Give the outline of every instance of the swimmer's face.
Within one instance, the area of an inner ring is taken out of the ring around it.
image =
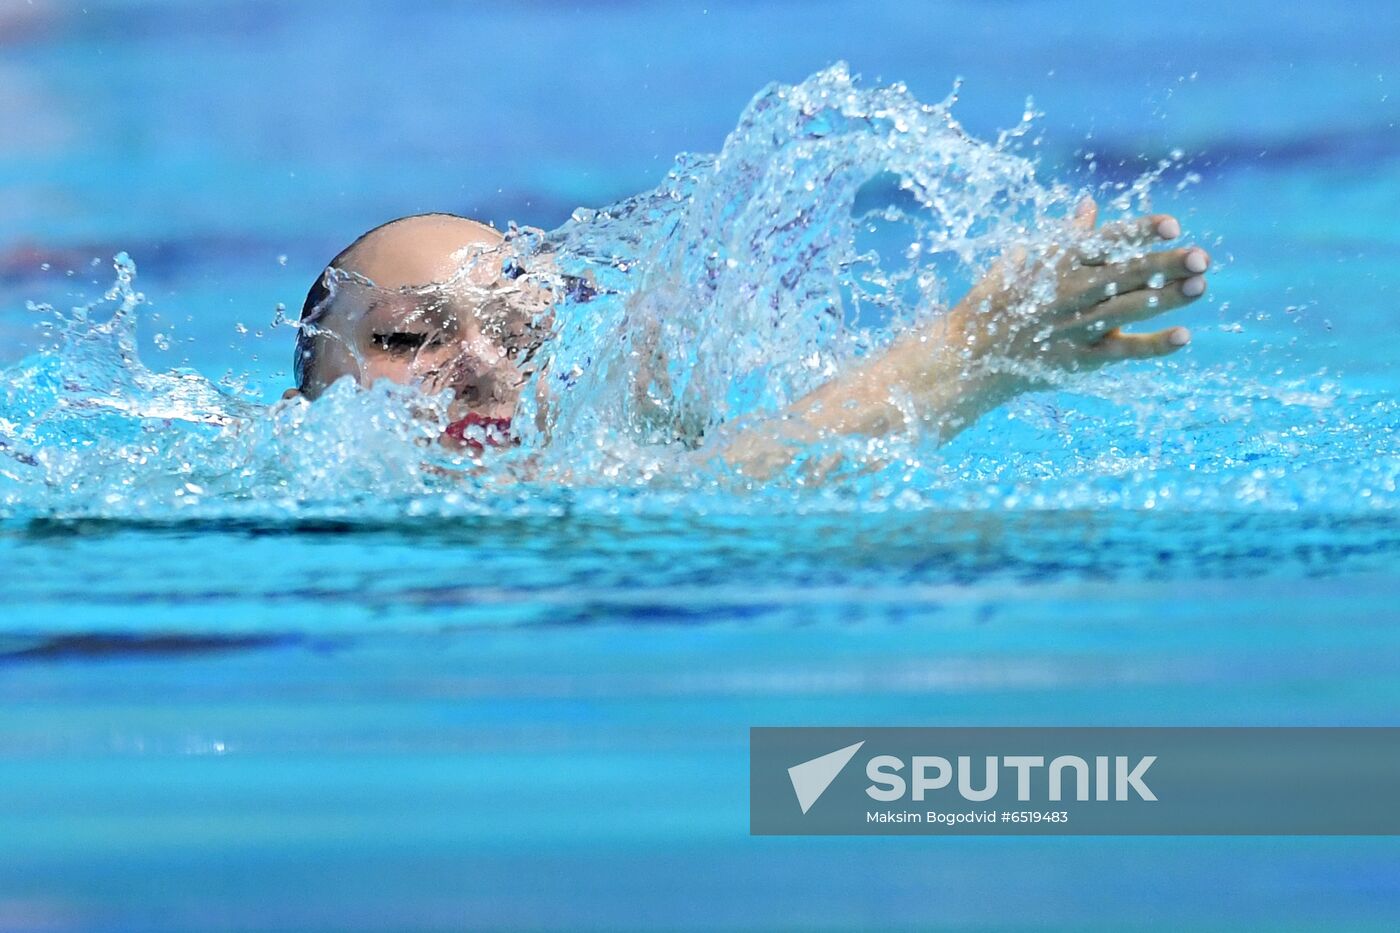
[[[309,317],[308,337],[298,344],[306,355],[299,392],[313,398],[329,385],[348,375],[363,387],[385,379],[433,394],[452,391],[447,441],[461,440],[464,424],[481,424],[502,432],[513,415],[523,386],[532,372],[533,357],[542,340],[548,305],[546,293],[525,281],[501,275],[500,237],[495,231],[460,218],[430,215],[406,219],[373,231],[335,261],[323,280],[330,294]]]

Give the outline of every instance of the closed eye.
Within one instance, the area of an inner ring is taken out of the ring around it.
[[[375,344],[379,349],[392,354],[404,354],[414,352],[422,348],[427,341],[427,334],[412,332],[391,332],[389,333],[375,333],[371,336]]]

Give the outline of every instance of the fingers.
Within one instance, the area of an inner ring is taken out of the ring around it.
[[[1181,233],[1181,225],[1173,216],[1166,214],[1154,214],[1108,224],[1090,236],[1079,249],[1080,262],[1091,265],[1107,262],[1115,249],[1142,247],[1176,239]],[[1086,232],[1094,230],[1091,225]]]
[[[1091,233],[1094,229],[1097,222],[1098,208],[1096,201],[1086,196],[1076,206],[1073,224],[1076,229],[1086,233]]]
[[[1153,214],[1107,224],[1099,232],[1099,237],[1106,242],[1118,244],[1140,245],[1175,239],[1181,232],[1180,223],[1170,214]]]
[[[1167,356],[1180,350],[1190,343],[1190,333],[1185,327],[1173,327],[1152,333],[1142,334],[1129,334],[1115,328],[1091,345],[1091,351],[1105,360],[1142,359]]]
[[[1089,334],[1109,332],[1122,326],[1154,317],[1196,301],[1206,292],[1205,276],[1194,275],[1163,289],[1142,289],[1115,297],[1088,308],[1070,321],[1055,329],[1059,333],[1085,332]]]
[[[1074,313],[1115,297],[1127,297],[1128,293],[1142,289],[1157,290],[1168,284],[1201,276],[1210,266],[1210,257],[1203,249],[1192,247],[1151,253],[1125,262],[1082,268],[1065,275],[1060,289],[1062,310]]]

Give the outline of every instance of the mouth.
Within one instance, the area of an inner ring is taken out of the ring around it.
[[[474,453],[482,453],[486,447],[501,447],[513,444],[515,439],[510,433],[511,419],[485,416],[472,412],[462,418],[449,423],[443,432],[444,441],[450,445],[469,449]]]

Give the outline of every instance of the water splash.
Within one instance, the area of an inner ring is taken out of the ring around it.
[[[516,419],[522,444],[479,463],[436,446],[450,400],[383,383],[366,392],[339,383],[316,402],[262,406],[189,370],[151,371],[137,355],[135,267],[124,254],[116,259],[117,281],[102,301],[63,314],[40,307],[55,323],[53,345],[0,373],[0,508],[6,516],[373,516],[673,508],[758,509],[1395,509],[1400,463],[1395,400],[1347,391],[1328,373],[1286,377],[1263,361],[1207,370],[1177,361],[1073,380],[1058,393],[1024,397],[944,448],[919,435],[839,441],[851,470],[821,490],[805,489],[792,475],[740,495],[709,455],[727,427],[775,412],[950,303],[1010,247],[1044,251],[1063,239],[1065,220],[1083,192],[1038,179],[1035,161],[1021,154],[1035,111],[990,143],[971,137],[952,116],[955,94],[935,105],[920,103],[902,84],[867,89],[839,65],[794,86],[772,85],[755,97],[717,155],[681,155],[658,188],[598,210],[581,209],[559,230],[509,229],[505,253],[555,299],[554,335],[541,354],[548,407],[540,412],[532,386]],[[1145,211],[1169,163],[1100,198],[1122,213]]]
[[[564,259],[567,272],[595,275],[613,297],[565,320],[550,348],[551,370],[586,388],[565,399],[557,421],[569,437],[592,436],[611,448],[621,438],[645,447],[676,439],[695,439],[748,414],[777,412],[950,300],[950,281],[970,282],[1012,244],[1032,249],[1054,243],[1074,194],[1065,186],[1038,183],[1034,163],[1012,152],[1032,116],[990,146],[967,135],[951,115],[952,97],[937,106],[920,103],[902,84],[864,90],[840,64],[796,86],[772,85],[754,99],[716,156],[682,156],[658,189],[598,211],[584,210],[540,244]],[[610,407],[593,404],[598,396],[612,396]]]

